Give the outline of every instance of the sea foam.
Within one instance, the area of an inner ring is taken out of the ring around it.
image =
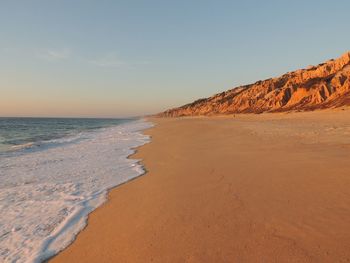
[[[144,170],[137,160],[126,158],[134,152],[134,148],[149,142],[149,137],[139,131],[151,127],[151,123],[141,120],[137,120],[116,126],[101,129],[93,132],[83,133],[73,140],[67,139],[67,143],[56,147],[49,147],[43,150],[35,150],[29,153],[0,157],[0,262],[40,262],[56,254],[70,244],[86,224],[88,214],[105,201],[107,196],[107,191],[111,188],[143,174]]]

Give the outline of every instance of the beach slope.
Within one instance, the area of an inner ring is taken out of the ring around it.
[[[112,190],[109,195],[109,201],[90,215],[87,228],[80,233],[73,244],[49,262],[341,262],[346,262],[350,260],[350,148],[350,110],[301,113],[246,115],[219,117],[152,119],[157,125],[145,133],[152,135],[152,142],[141,147],[133,158],[142,159],[148,174]]]

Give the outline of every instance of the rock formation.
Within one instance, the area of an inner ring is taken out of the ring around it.
[[[294,111],[303,111],[319,109],[341,107],[339,106],[350,105],[350,52],[347,52],[339,58],[334,60],[330,60],[321,64],[292,72],[287,73],[279,77],[256,82],[253,84],[237,87],[204,99],[200,99],[189,104],[160,113],[159,116],[169,117],[224,114],[243,113],[256,113],[271,112]]]

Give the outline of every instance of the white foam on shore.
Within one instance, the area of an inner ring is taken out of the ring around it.
[[[133,153],[135,148],[148,142],[150,138],[139,131],[151,127],[151,123],[140,120],[131,122],[93,132],[81,134],[82,140],[61,146],[33,152],[0,158],[0,262],[40,262],[56,254],[70,244],[78,233],[84,228],[88,214],[103,203],[106,199],[108,189],[123,183],[144,173],[142,166],[136,160],[126,158]]]

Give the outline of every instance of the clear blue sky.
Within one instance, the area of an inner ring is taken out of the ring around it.
[[[214,1],[160,1],[147,0],[141,1],[68,0],[34,1],[3,0],[0,4],[0,116],[98,116],[113,117],[153,113],[228,89],[241,84],[248,84],[257,80],[279,75],[287,71],[322,62],[327,59],[337,57],[350,48],[349,20],[350,1],[341,0],[327,1],[276,0]]]

